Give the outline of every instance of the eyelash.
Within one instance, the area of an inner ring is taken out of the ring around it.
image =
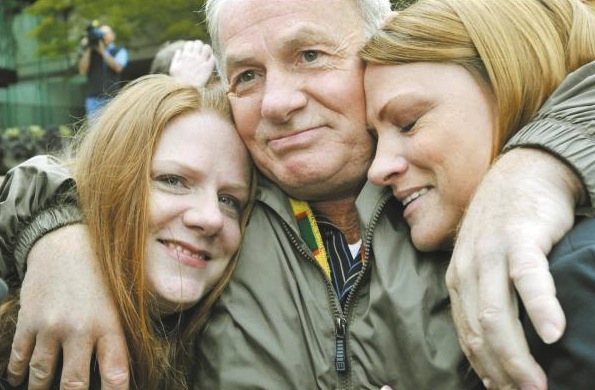
[[[154,178],[154,181],[178,193],[184,193],[184,191],[190,188],[185,178],[177,175],[165,174],[166,175],[161,175]],[[240,200],[233,196],[225,194],[226,195],[219,195],[219,202],[224,206],[221,206],[229,210],[230,208],[233,213],[239,216],[243,208],[242,203]]]
[[[232,196],[228,195],[220,195],[219,198],[219,202],[224,204],[224,207],[228,207],[232,208],[235,213],[236,211],[238,215],[240,214],[242,209],[242,205],[240,201],[236,198]]]
[[[158,176],[154,179],[155,181],[164,185],[168,187],[176,187],[183,186],[184,188],[188,188],[186,181],[183,177],[175,175],[169,174],[165,174],[167,175],[162,175]]]
[[[301,52],[300,53],[301,57],[306,63],[310,63],[317,60],[322,56],[322,52],[318,50],[305,50]],[[306,56],[310,54],[315,54],[316,56],[317,57],[311,60],[307,60],[306,57]]]
[[[401,132],[406,133],[412,130],[415,126],[417,122],[418,121],[414,121],[409,124],[405,126],[399,127],[400,131]]]

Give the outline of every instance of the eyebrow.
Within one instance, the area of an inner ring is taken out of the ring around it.
[[[387,111],[388,111],[395,105],[401,104],[400,103],[402,99],[402,94],[398,95],[393,97],[387,102],[383,106],[379,112],[378,114],[378,118],[379,120],[383,120],[385,119],[387,115]]]
[[[387,118],[388,112],[392,109],[398,108],[405,102],[417,104],[427,104],[427,100],[423,93],[405,89],[399,92],[396,92],[393,97],[388,100],[381,109],[378,114],[378,119],[383,120]]]

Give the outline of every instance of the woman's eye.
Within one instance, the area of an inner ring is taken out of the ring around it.
[[[229,209],[235,212],[239,215],[241,211],[242,207],[241,202],[236,198],[232,196],[226,195],[220,195],[219,198],[219,202],[227,209]]]
[[[176,175],[159,175],[161,176],[157,176],[154,180],[160,184],[166,186],[166,187],[177,188],[187,188],[186,182],[184,178]]]
[[[316,60],[320,57],[321,54],[320,51],[314,50],[307,50],[303,52],[302,51],[302,56],[306,63],[307,62],[312,62]]]
[[[418,121],[415,121],[405,126],[399,127],[401,132],[406,133],[412,130],[415,126],[417,122]]]

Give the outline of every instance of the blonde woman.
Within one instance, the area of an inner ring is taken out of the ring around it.
[[[522,137],[526,131],[559,134],[559,146],[579,156],[587,157],[568,134],[574,129],[582,129],[591,134],[595,132],[595,14],[592,4],[578,0],[421,0],[397,15],[363,48],[362,57],[368,61],[365,84],[369,116],[378,137],[378,148],[368,176],[373,182],[390,187],[394,195],[403,205],[401,211],[409,225],[413,244],[422,251],[451,251],[457,237],[457,229],[479,183],[511,137]],[[540,340],[527,317],[522,315],[531,351],[545,372],[537,381],[545,389],[546,375],[549,389],[590,389],[595,368],[595,333],[591,325],[595,315],[595,220],[576,221],[574,227],[550,254],[550,269],[556,283],[557,296],[567,317],[567,330],[559,342],[549,345]],[[462,344],[464,351],[488,388],[508,388],[512,379],[498,374],[494,367],[484,366],[473,345]],[[509,276],[494,273],[493,278],[505,278]],[[514,366],[514,370],[521,371],[528,367]]]

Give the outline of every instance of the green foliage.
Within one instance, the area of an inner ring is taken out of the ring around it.
[[[116,31],[118,44],[134,49],[144,45],[178,39],[207,39],[206,27],[203,22],[205,16],[201,11],[204,5],[204,0],[43,0],[38,0],[24,10],[29,13],[40,17],[40,23],[27,34],[39,41],[39,55],[52,57],[61,55],[68,51],[76,51],[88,23],[94,20],[110,25]]]
[[[417,1],[415,0],[391,0],[392,5],[394,10],[400,10],[405,8]]]

